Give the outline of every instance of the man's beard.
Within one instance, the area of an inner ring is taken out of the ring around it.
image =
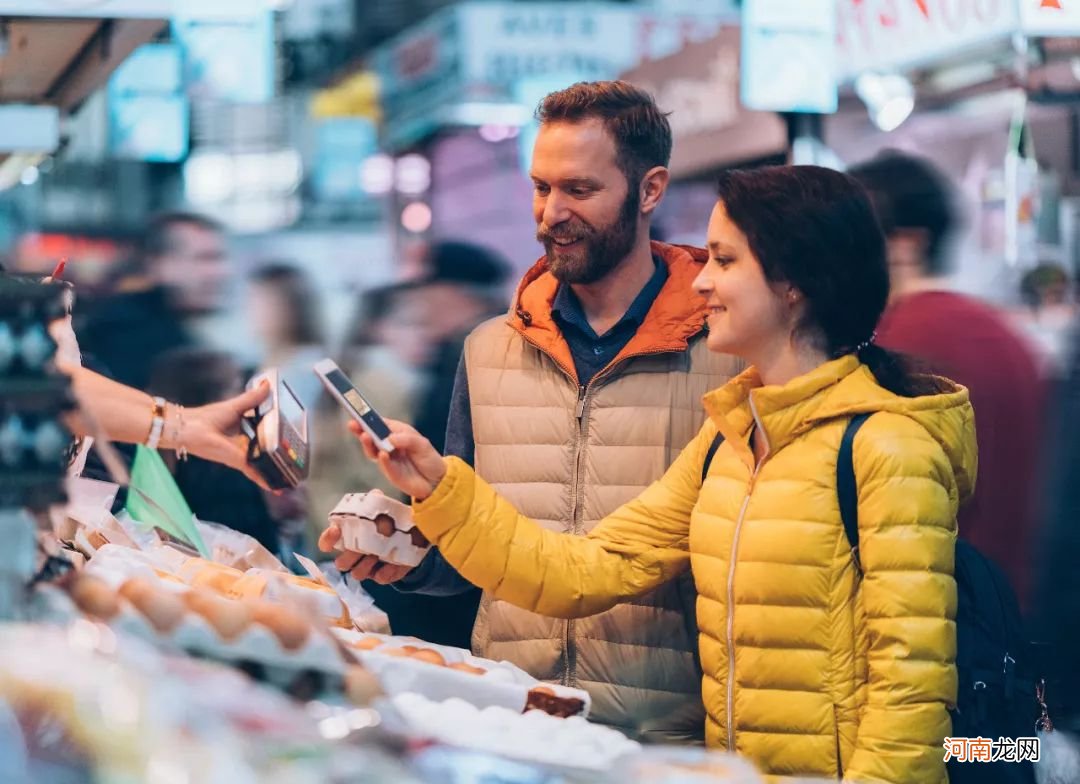
[[[557,280],[569,284],[590,284],[601,280],[617,267],[632,250],[637,240],[637,221],[640,203],[638,191],[635,187],[627,195],[614,222],[600,230],[577,218],[572,218],[559,226],[554,231],[541,227],[537,233],[537,239],[544,245],[550,271]],[[557,255],[554,239],[580,238],[580,246],[570,254]]]

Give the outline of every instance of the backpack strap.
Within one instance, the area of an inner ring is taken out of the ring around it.
[[[707,475],[713,459],[718,449],[724,440],[724,436],[722,432],[717,432],[708,450],[702,467],[701,476],[701,483],[703,484]]]
[[[853,442],[858,431],[870,417],[871,413],[862,413],[850,418],[843,435],[837,458],[837,492],[841,517],[846,535],[857,563],[858,563],[859,533],[858,526],[858,491],[853,462]]]

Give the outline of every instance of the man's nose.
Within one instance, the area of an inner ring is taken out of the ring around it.
[[[551,228],[560,224],[567,220],[570,215],[565,197],[554,191],[549,194],[545,200],[542,216],[543,222],[546,227]]]

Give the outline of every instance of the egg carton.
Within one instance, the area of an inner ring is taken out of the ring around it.
[[[466,650],[428,643],[415,638],[364,633],[332,628],[331,633],[344,643],[349,654],[378,677],[387,694],[418,693],[435,700],[462,698],[480,707],[497,706],[520,713],[534,708],[558,716],[587,716],[591,706],[591,699],[586,691],[541,682],[509,662],[498,662],[474,656]],[[438,653],[447,664],[463,664],[485,670],[482,675],[453,669],[410,657],[387,655],[384,650],[410,646]],[[353,647],[352,643],[371,638],[382,640],[382,646],[367,650]]]
[[[430,544],[414,523],[410,506],[378,493],[346,494],[329,515],[329,522],[341,528],[342,536],[337,548],[379,556],[386,563],[412,567],[418,566],[430,549]]]
[[[164,647],[187,652],[234,665],[252,663],[265,669],[266,679],[276,683],[290,679],[302,671],[314,671],[338,678],[344,675],[346,663],[336,642],[322,630],[313,627],[303,645],[293,649],[286,648],[271,629],[254,620],[232,640],[225,640],[208,620],[193,610],[187,610],[178,624],[168,632],[159,630],[132,604],[120,597],[121,612],[107,622],[116,630]],[[183,586],[162,581],[160,585],[180,595],[188,590]]]

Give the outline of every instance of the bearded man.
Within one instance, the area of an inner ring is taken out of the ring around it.
[[[546,96],[536,111],[540,124],[531,167],[537,235],[546,252],[520,283],[509,313],[481,324],[467,338],[455,385],[444,452],[467,461],[522,512],[552,529],[584,535],[604,517],[658,479],[703,424],[702,395],[727,381],[741,369],[735,359],[709,353],[705,343],[706,304],[690,286],[708,255],[701,249],[650,242],[650,223],[667,190],[672,139],[668,120],[648,94],[624,81],[580,83]],[[689,575],[646,596],[590,618],[566,621],[544,617],[484,597],[472,635],[476,655],[515,663],[539,679],[586,689],[592,696],[592,719],[649,742],[701,743],[703,725],[693,583]],[[434,551],[412,572],[361,553],[344,553],[337,564],[357,577],[393,583],[399,590],[446,595],[468,590],[469,585]],[[341,535],[331,526],[320,545],[330,550]]]

